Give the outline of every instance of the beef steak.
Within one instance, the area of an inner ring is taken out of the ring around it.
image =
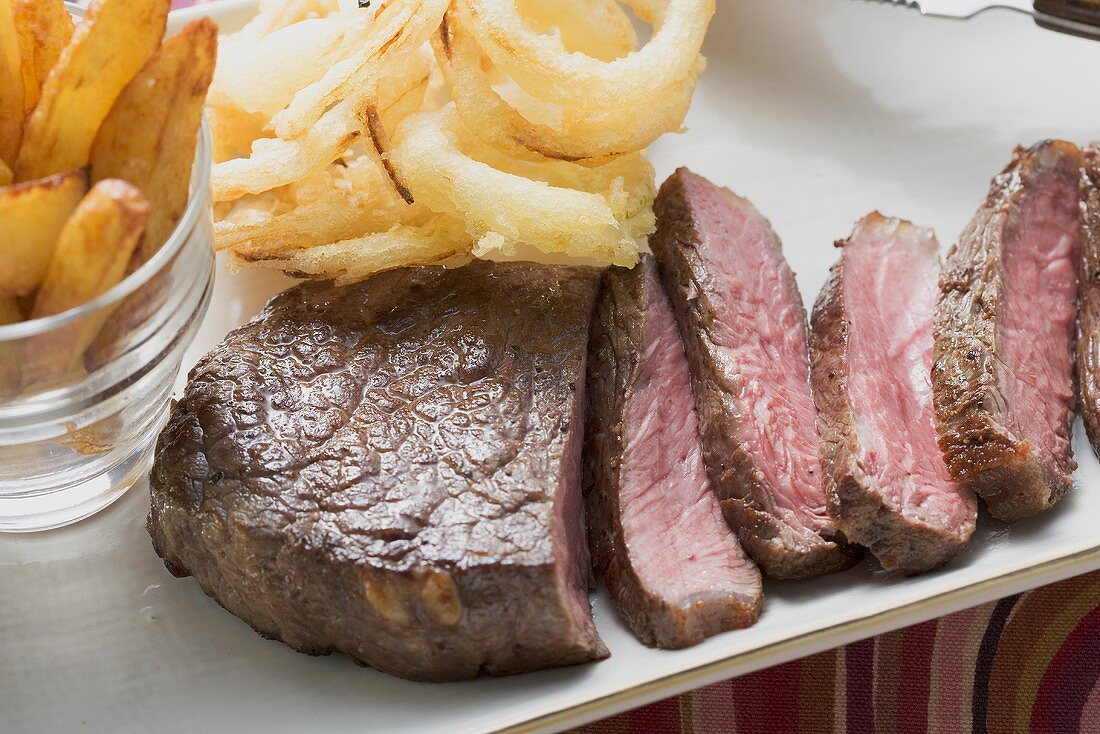
[[[633,270],[614,268],[607,270],[592,329],[589,357],[589,392],[585,468],[590,546],[595,564],[603,575],[615,605],[636,635],[647,644],[671,649],[693,645],[714,634],[755,623],[762,595],[760,572],[747,557],[725,521],[704,467],[687,362],[672,312],[649,255]]]
[[[746,200],[681,167],[662,186],[656,200],[657,228],[649,240],[673,306],[690,366],[707,468],[728,520],[747,551],[769,575],[780,578],[805,578],[848,567],[857,552],[838,540],[835,524],[827,514],[816,427],[816,413],[810,389],[806,316],[793,274],[783,257],[780,242],[765,218]]]
[[[391,271],[344,289],[317,282],[303,283],[274,298],[260,316],[236,331],[198,363],[157,444],[148,527],[158,552],[175,574],[191,574],[208,594],[261,633],[308,653],[344,652],[363,663],[405,678],[442,681],[579,663],[608,656],[593,626],[587,595],[591,572],[585,541],[580,481],[586,344],[599,276],[595,269],[476,262],[457,271],[428,267]]]
[[[1071,485],[1074,464],[1070,439],[1075,406],[1073,342],[1077,292],[1076,259],[1080,236],[1080,151],[1069,142],[1046,141],[1026,150],[1018,149],[1011,164],[993,180],[988,197],[948,255],[941,278],[941,294],[936,316],[933,386],[940,442],[951,474],[981,495],[993,517],[1010,522],[1039,512],[1055,504]]]
[[[1084,150],[1085,165],[1082,182],[1085,208],[1079,263],[1079,307],[1076,352],[1079,403],[1084,425],[1094,451],[1100,457],[1100,144],[1095,143]]]
[[[914,574],[942,565],[966,545],[976,526],[976,498],[950,477],[937,442],[931,384],[934,312],[938,298],[938,244],[932,231],[874,213],[859,222],[849,239],[838,243],[842,253],[816,303],[811,320],[811,372],[818,413],[830,513],[847,538],[868,547],[886,568]]]

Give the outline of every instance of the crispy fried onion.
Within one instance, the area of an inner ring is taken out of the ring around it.
[[[513,0],[460,0],[470,11],[477,40],[493,62],[528,92],[538,98],[568,106],[583,102],[593,106],[643,104],[671,84],[687,76],[693,67],[715,7],[715,0],[624,0],[638,16],[653,27],[652,37],[644,47],[625,56],[606,62],[581,53],[568,51],[559,37],[535,32],[525,23]]]
[[[430,74],[421,48],[439,25],[447,0],[398,0],[385,6],[367,25],[358,16],[351,21],[336,13],[322,19],[301,21],[285,30],[295,30],[305,23],[342,24],[346,29],[363,30],[361,34],[348,32],[337,41],[326,31],[324,38],[352,56],[329,67],[318,80],[297,92],[287,107],[276,113],[266,127],[275,131],[275,137],[261,137],[252,142],[250,157],[225,160],[213,166],[213,194],[215,201],[225,201],[287,185],[329,165],[369,128],[373,115],[378,116],[416,90],[422,95]],[[213,86],[214,109],[237,97],[230,90],[244,82],[222,77]],[[271,105],[250,97],[247,112],[261,113]],[[271,70],[285,65],[285,57],[279,57],[279,62],[264,65],[271,77],[279,75]],[[284,44],[275,44],[266,50],[274,54],[283,53]],[[278,30],[260,39],[260,44],[280,34]],[[311,64],[312,71],[320,71],[319,65]],[[360,49],[356,40],[366,42]]]
[[[680,129],[698,77],[706,66],[699,51],[715,0],[630,0],[626,3],[654,27],[653,38],[642,48],[611,59],[601,59],[580,50],[604,24],[613,29],[615,24],[604,19],[626,15],[615,0],[563,0],[556,34],[531,29],[547,25],[545,4],[520,3],[518,10],[513,0],[454,0],[432,44],[464,124],[491,145],[519,157],[539,156],[598,165],[613,156],[643,149],[663,133]],[[549,124],[533,119],[498,93],[483,66],[483,53],[531,99],[560,108],[559,119]]]
[[[470,12],[456,3],[450,9],[433,41],[436,58],[445,76],[457,109],[465,125],[487,143],[513,156],[536,160],[542,157],[597,165],[614,156],[644,149],[662,134],[679,129],[689,107],[697,78],[706,65],[702,55],[695,54],[695,62],[686,75],[658,91],[642,110],[630,105],[592,106],[582,95],[574,105],[561,109],[557,125],[534,121],[513,106],[495,89],[488,73],[482,66],[482,53],[471,31]]]
[[[438,213],[461,219],[473,241],[472,253],[479,258],[495,251],[512,256],[517,242],[532,246],[545,253],[558,253],[621,265],[633,265],[637,260],[637,237],[652,227],[653,171],[641,154],[623,156],[603,166],[588,168],[560,161],[533,163],[508,158],[491,148],[462,138],[463,125],[451,105],[437,112],[418,113],[405,120],[398,132],[399,141],[391,156],[396,171],[417,202]]]
[[[698,77],[706,64],[698,52],[716,0],[389,0],[358,11],[337,0],[260,0],[260,14],[242,30],[222,40],[222,59],[207,103],[214,144],[215,240],[233,264],[273,268],[296,275],[350,282],[386,269],[424,263],[459,263],[469,257],[531,257],[533,253],[629,266],[637,261],[638,243],[653,229],[653,170],[641,151],[661,134],[681,128]],[[650,40],[641,46],[626,6],[654,28]]]
[[[469,240],[461,223],[443,216],[427,217],[422,224],[394,224],[387,230],[329,244],[290,251],[281,255],[253,256],[232,250],[229,263],[232,268],[248,265],[278,270],[296,277],[314,277],[334,280],[339,285],[354,283],[378,272],[412,265],[439,264],[460,265],[466,260]]]

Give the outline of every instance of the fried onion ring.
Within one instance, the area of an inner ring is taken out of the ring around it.
[[[470,30],[469,12],[459,6],[452,6],[432,41],[437,60],[446,78],[457,109],[466,126],[487,143],[515,156],[529,159],[548,158],[598,165],[615,156],[643,149],[667,131],[679,129],[690,105],[696,79],[706,65],[699,55],[688,76],[675,81],[655,95],[656,101],[646,107],[642,115],[627,105],[596,109],[573,108],[564,110],[561,128],[530,121],[495,90],[481,63],[481,52]]]
[[[560,37],[535,32],[525,24],[513,0],[461,0],[471,12],[474,32],[482,48],[494,63],[528,92],[538,98],[565,106],[576,105],[580,99],[592,105],[627,105],[645,102],[676,81],[690,75],[715,8],[715,0],[623,0],[639,17],[652,25],[653,35],[642,48],[624,57],[605,62],[580,53],[567,51]]]
[[[475,241],[473,252],[479,257],[495,249],[509,255],[517,243],[530,245],[543,252],[595,258],[600,261],[629,266],[637,262],[637,240],[627,222],[626,197],[622,196],[622,176],[616,176],[605,192],[596,193],[579,188],[567,188],[505,171],[471,157],[462,149],[460,139],[461,122],[452,105],[440,111],[413,115],[398,129],[398,144],[390,159],[417,202],[438,213],[461,217],[471,238]],[[576,183],[607,182],[605,172],[560,162],[551,165],[566,168]],[[645,162],[648,173],[646,187],[652,197],[652,171]]]

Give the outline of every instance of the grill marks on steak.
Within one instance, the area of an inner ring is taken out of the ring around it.
[[[650,241],[675,312],[691,369],[706,463],[727,517],[748,552],[769,575],[781,578],[804,578],[844,568],[854,560],[854,550],[835,541],[836,529],[827,512],[818,448],[815,410],[810,390],[805,311],[793,276],[769,223],[746,200],[682,168],[663,184],[656,200],[657,229]]]
[[[456,272],[430,267],[392,271],[342,289],[316,282],[301,284],[274,298],[263,313],[199,362],[157,445],[149,525],[155,547],[173,571],[192,574],[206,592],[263,634],[310,653],[340,651],[381,670],[416,680],[450,680],[586,662],[608,655],[592,623],[586,592],[590,575],[579,483],[585,359],[589,323],[599,276],[593,269],[476,262]]]
[[[1049,140],[1028,150],[1018,150],[1012,163],[994,180],[988,198],[948,256],[942,279],[935,333],[933,381],[940,441],[951,475],[972,487],[985,501],[993,516],[1010,522],[1039,512],[1055,504],[1070,486],[1074,463],[1070,441],[1074,408],[1073,369],[1073,337],[1077,295],[1076,260],[1080,236],[1080,151],[1070,143]]]
[[[966,545],[976,526],[976,498],[950,478],[937,442],[930,376],[933,344],[933,321],[938,295],[938,244],[932,231],[874,213],[860,221],[847,241],[837,243],[843,252],[813,310],[811,336],[812,373],[831,514],[847,538],[869,548],[886,568],[914,574],[942,565]]]
[[[696,412],[684,352],[671,309],[649,257],[644,255],[641,264],[632,270],[614,268],[607,271],[592,328],[589,359],[589,398],[585,468],[590,545],[595,565],[603,575],[614,603],[635,634],[648,645],[669,648],[689,647],[718,632],[753,625],[758,615],[762,594],[760,573],[726,524],[703,463]]]
[[[1085,149],[1082,188],[1085,207],[1079,258],[1079,307],[1076,352],[1079,402],[1084,425],[1094,451],[1100,457],[1100,146],[1093,144]]]

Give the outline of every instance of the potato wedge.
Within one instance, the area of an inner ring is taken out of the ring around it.
[[[14,169],[16,181],[24,181],[87,165],[93,140],[100,126],[120,93],[157,49],[165,30],[169,0],[96,0],[91,6],[43,86],[39,103],[27,123],[22,146]]]
[[[108,179],[93,186],[63,228],[56,248],[31,310],[31,318],[47,317],[86,303],[108,290],[120,281],[139,241],[149,215],[150,205],[141,192],[129,183],[115,179]],[[31,339],[24,350],[23,387],[50,385],[74,368],[86,348],[96,336],[106,314],[82,320]]]
[[[188,200],[189,184],[204,100],[213,75],[217,52],[217,25],[205,18],[193,22],[164,44],[121,93],[96,136],[91,155],[92,181],[114,178],[126,180],[139,188],[149,200],[152,208],[137,258],[141,263],[158,250],[169,237],[183,213]]]
[[[20,146],[23,133],[24,115],[24,96],[18,36],[10,0],[0,0],[0,158],[10,166],[14,165]]]
[[[61,230],[87,191],[88,181],[86,172],[82,169],[0,189],[0,243],[4,243],[0,250],[0,297],[29,295],[40,285],[49,264]]]
[[[59,59],[62,51],[71,40],[74,30],[72,17],[61,0],[13,0],[12,8],[18,33],[24,83],[24,108],[29,114],[36,107],[41,96],[41,90],[50,72]]]
[[[13,178],[13,172],[4,161],[0,158],[0,187],[5,187],[11,185]]]

